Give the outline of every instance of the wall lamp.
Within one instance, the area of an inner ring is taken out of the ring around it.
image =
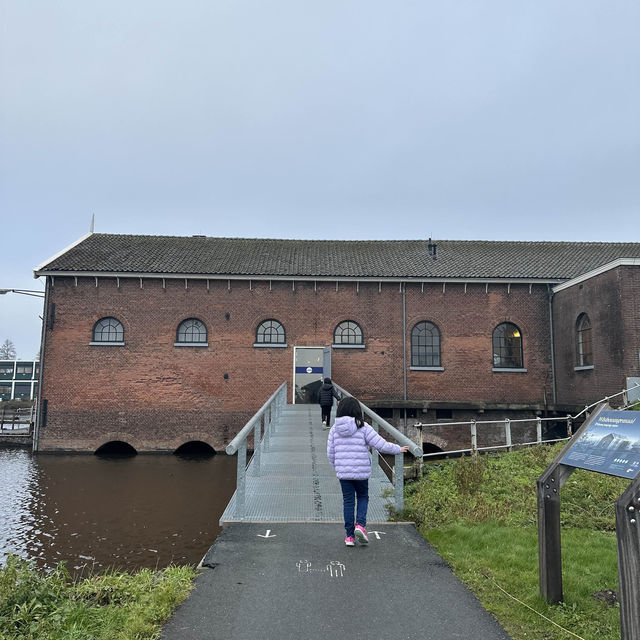
[[[0,296],[9,293],[13,293],[27,295],[44,298],[44,292],[42,291],[33,290],[11,289],[0,289]]]

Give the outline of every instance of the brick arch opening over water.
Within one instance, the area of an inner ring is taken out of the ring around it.
[[[449,447],[450,449],[448,442],[444,439],[438,436],[434,435],[423,435],[422,442],[423,453],[434,453],[445,452]]]
[[[199,443],[204,447],[209,447],[214,453],[223,452],[227,440],[220,437],[214,436],[211,432],[196,428],[195,429],[177,434],[172,438],[162,442],[162,449],[168,453],[176,453],[184,446],[190,443]]]
[[[423,445],[427,443],[432,445],[443,451],[448,448],[448,442],[443,438],[439,436],[431,434],[423,434],[422,441]]]
[[[111,440],[104,443],[94,451],[94,455],[133,456],[138,454],[137,450],[130,444],[121,440]]]
[[[211,445],[201,440],[191,440],[184,443],[174,450],[174,455],[195,456],[213,456],[217,453]]]

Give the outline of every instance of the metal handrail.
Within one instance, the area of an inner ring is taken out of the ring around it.
[[[282,393],[283,389],[286,390],[287,384],[285,380],[263,405],[252,417],[232,440],[227,446],[225,450],[227,454],[232,455],[237,451],[241,442],[247,438],[251,430],[255,424],[262,416],[271,403],[273,403],[277,396]]]
[[[244,519],[246,502],[247,438],[253,429],[254,450],[252,470],[255,475],[260,475],[261,451],[269,451],[269,443],[278,419],[286,405],[287,385],[285,380],[232,440],[227,446],[225,450],[228,455],[238,454],[237,463],[237,482],[235,496],[235,516],[240,519]]]
[[[628,389],[626,389],[618,393],[611,396],[607,396],[603,399],[599,401],[587,406],[580,412],[573,417],[574,420],[590,409],[603,402],[607,402],[612,398],[622,395],[625,397],[625,408],[630,405],[628,402],[628,392],[633,389],[640,387],[640,384],[634,382],[634,386]]]
[[[640,386],[636,383],[632,387],[587,406],[574,416],[558,417],[510,419],[487,421],[472,421],[437,423],[415,423],[414,427],[418,428],[468,425],[470,426],[471,448],[427,453],[421,456],[426,458],[450,454],[465,453],[470,453],[474,455],[479,451],[486,451],[498,449],[511,449],[514,445],[521,446],[528,446],[545,443],[550,443],[569,440],[572,436],[572,430],[573,422],[590,409],[613,398],[623,395],[625,400],[622,409],[626,409],[634,403],[628,403],[627,392]],[[477,447],[477,425],[490,425],[503,425],[506,444]],[[534,421],[537,425],[537,437],[535,442],[512,443],[510,427],[512,423],[525,423]],[[554,439],[542,439],[542,432],[541,425],[543,421],[561,422],[566,421],[567,431],[567,437]]]
[[[409,438],[398,430],[367,406],[359,401],[363,414],[369,417],[385,430],[388,434],[394,438],[400,446],[408,446],[410,453],[416,457],[422,457],[422,448]],[[332,381],[333,386],[343,395],[350,397],[355,397],[334,381]]]
[[[409,447],[409,452],[415,457],[421,459],[423,454],[422,448],[364,404],[358,400],[364,415],[371,419],[371,425],[376,432],[380,426],[401,446],[405,446]],[[395,507],[398,512],[402,510],[404,505],[404,453],[395,454],[395,461],[392,475],[394,488]],[[379,455],[377,450],[372,449],[372,476],[376,473],[379,466]],[[333,380],[334,386],[342,396],[355,397],[339,385]]]
[[[5,435],[16,430],[23,432],[26,428],[30,435],[33,422],[34,410],[34,406],[30,407],[22,407],[7,409],[4,407],[0,407],[0,431]],[[25,435],[23,433],[15,435]]]

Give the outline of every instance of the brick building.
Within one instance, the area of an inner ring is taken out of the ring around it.
[[[627,377],[638,376],[640,243],[591,243],[437,241],[316,241],[108,235],[90,233],[37,268],[34,275],[47,278],[41,359],[40,416],[35,447],[40,451],[94,451],[109,441],[124,441],[139,451],[173,451],[189,441],[200,441],[220,451],[284,379],[288,381],[291,401],[312,402],[319,378],[330,370],[333,379],[400,427],[415,421],[554,415],[623,389]]]

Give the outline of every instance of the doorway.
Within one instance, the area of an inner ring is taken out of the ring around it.
[[[325,368],[324,357],[325,348],[321,347],[294,347],[294,381],[293,404],[318,404],[318,391],[323,381]]]

